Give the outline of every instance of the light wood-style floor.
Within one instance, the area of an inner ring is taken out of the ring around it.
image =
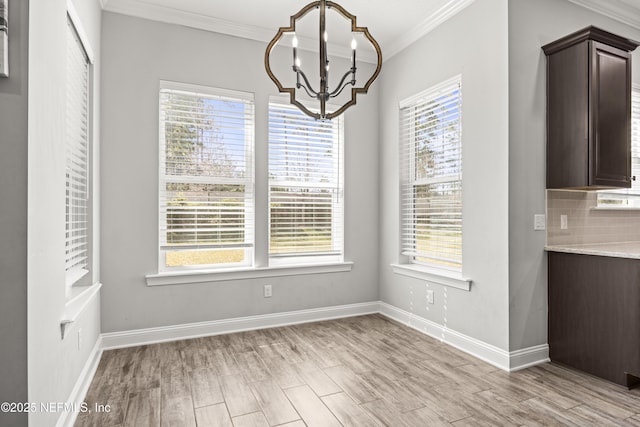
[[[552,364],[548,364],[509,374],[380,315],[365,316],[108,351],[104,353],[86,400],[91,409],[95,404],[110,405],[111,412],[80,414],[75,426],[233,426],[237,427],[258,426],[491,426],[509,425],[640,426],[640,390],[629,391],[619,386]]]

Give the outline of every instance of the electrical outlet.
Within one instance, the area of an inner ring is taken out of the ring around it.
[[[534,215],[534,230],[537,231],[545,230],[546,228],[546,218],[544,214],[538,214]]]
[[[434,291],[432,290],[427,290],[427,302],[430,304],[434,304]]]
[[[80,351],[82,347],[83,339],[82,334],[82,330],[80,327],[77,332],[77,337],[78,351]]]
[[[560,215],[560,228],[563,230],[567,230],[568,228],[568,219],[567,215]]]
[[[264,285],[263,291],[264,297],[264,298],[268,298],[272,297],[272,285]]]

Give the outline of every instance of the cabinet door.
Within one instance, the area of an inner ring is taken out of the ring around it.
[[[589,92],[590,82],[589,78],[590,50],[587,40],[554,53],[547,58],[547,178],[546,182],[547,188],[587,187],[590,173],[589,168]]]
[[[625,386],[634,386],[640,379],[640,260],[550,252],[548,258],[549,337],[550,357],[552,361],[568,365]]]
[[[591,102],[591,138],[589,163],[590,177],[590,185],[630,188],[631,184],[631,149],[630,145],[631,127],[631,68],[630,53],[598,42],[591,41],[591,69],[592,75],[590,92]]]

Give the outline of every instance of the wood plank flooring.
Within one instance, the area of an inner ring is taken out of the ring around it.
[[[107,351],[103,355],[85,400],[91,409],[95,404],[110,405],[110,412],[80,414],[75,425],[113,427],[136,426],[206,427],[211,426],[252,427],[285,426],[291,427],[340,426],[537,426],[640,426],[640,390],[630,390],[550,363],[509,374],[429,337],[379,315],[365,316]]]

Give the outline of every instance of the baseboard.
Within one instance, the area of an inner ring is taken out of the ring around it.
[[[99,335],[98,338],[69,396],[67,403],[70,407],[80,408],[85,398],[98,366],[101,358],[103,345],[101,337]],[[55,427],[73,427],[79,412],[75,411],[62,411],[57,423]]]
[[[102,350],[120,348],[230,333],[283,326],[355,316],[378,313],[404,324],[495,366],[506,371],[512,372],[549,361],[547,344],[509,352],[466,335],[386,303],[378,301],[371,302],[261,315],[202,322],[101,334]]]
[[[102,333],[102,339],[103,349],[113,349],[200,337],[283,326],[362,315],[379,313],[379,301],[372,302],[303,310],[220,320],[178,325],[109,333]]]
[[[550,362],[549,353],[549,348],[548,344],[544,344],[510,352],[510,367],[509,371],[512,372],[519,370],[525,369],[532,366],[538,365],[543,363]]]
[[[441,325],[386,303],[380,301],[380,313],[385,316],[397,321],[456,348],[505,371],[512,372],[549,361],[548,352],[548,345],[542,345],[520,350],[509,352],[471,337],[465,335]]]
[[[443,334],[443,327],[436,323],[386,303],[380,301],[380,314],[406,325],[438,340],[445,342]]]

